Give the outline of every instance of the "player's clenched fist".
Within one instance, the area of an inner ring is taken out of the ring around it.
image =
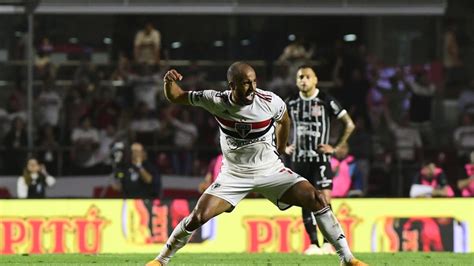
[[[170,69],[172,70],[167,71],[163,78],[165,82],[172,82],[176,81],[181,80],[183,76],[178,72],[174,69]]]

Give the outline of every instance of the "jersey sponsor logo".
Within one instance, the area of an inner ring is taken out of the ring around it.
[[[247,140],[242,140],[238,139],[228,136],[226,136],[227,145],[228,145],[231,150],[234,150],[238,148],[252,144],[259,142],[265,142],[266,140],[266,136],[259,138]]]
[[[251,124],[243,123],[235,123],[235,128],[237,132],[238,132],[241,137],[245,138],[250,132],[250,131],[252,128]]]
[[[222,185],[219,183],[214,183],[211,188],[213,190],[218,188]]]

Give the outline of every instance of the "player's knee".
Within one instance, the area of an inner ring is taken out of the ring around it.
[[[314,193],[315,201],[317,210],[321,209],[327,206],[328,206],[328,204],[324,195],[320,190],[315,190]]]
[[[190,219],[190,223],[194,224],[192,225],[200,226],[204,224],[210,219],[209,214],[209,212],[204,210],[194,210],[191,215]]]
[[[301,197],[300,197],[303,209],[313,211],[313,206],[316,200],[316,196],[313,190],[307,190],[305,191],[301,191],[300,194]]]

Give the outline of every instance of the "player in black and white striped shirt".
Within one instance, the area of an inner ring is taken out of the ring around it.
[[[306,178],[318,189],[322,191],[328,203],[330,203],[332,186],[332,179],[334,175],[331,168],[330,158],[342,144],[346,142],[354,129],[354,124],[346,110],[342,108],[335,98],[317,88],[318,79],[313,69],[309,66],[302,66],[298,68],[296,84],[299,90],[299,94],[287,100],[287,109],[292,120],[293,132],[293,143],[287,147],[286,153],[291,155],[294,171]],[[303,209],[303,220],[312,245],[305,252],[305,254],[316,254],[333,253],[332,248],[329,243],[325,243],[321,249],[319,248],[314,217],[311,211]],[[329,139],[331,123],[331,118],[336,118],[344,123],[344,130],[338,141],[334,146],[329,144]]]

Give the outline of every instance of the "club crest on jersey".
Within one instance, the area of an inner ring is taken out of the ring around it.
[[[322,106],[315,104],[317,105],[313,105],[311,108],[311,115],[314,116],[321,116],[322,112]]]
[[[235,128],[239,135],[244,138],[250,133],[251,129],[251,124],[243,123],[235,123]]]

